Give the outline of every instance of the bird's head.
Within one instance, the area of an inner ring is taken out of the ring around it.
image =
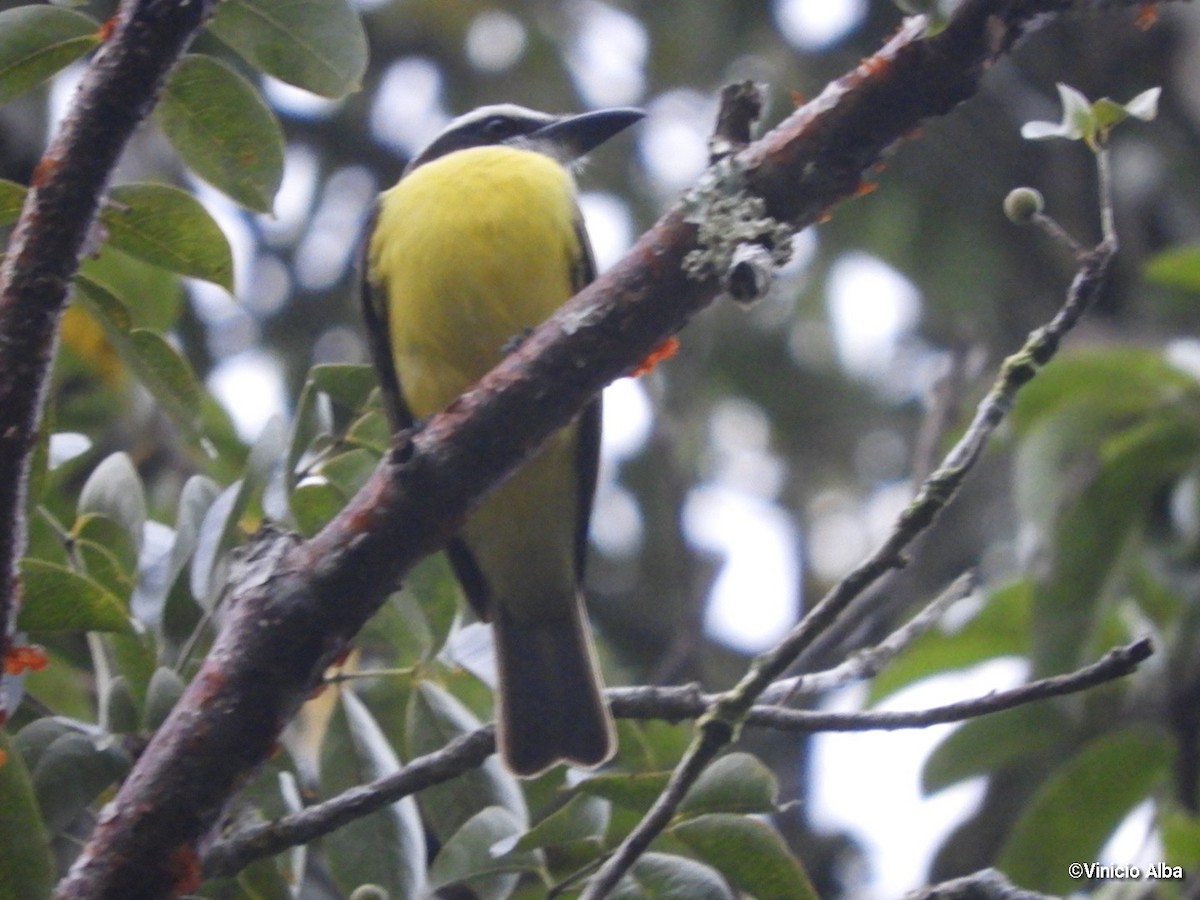
[[[503,145],[545,153],[567,166],[571,164],[607,140],[644,117],[644,111],[632,108],[610,108],[572,115],[555,115],[533,110],[513,104],[501,104],[480,107],[455,119],[409,163],[406,173],[433,160],[457,151],[475,147]]]

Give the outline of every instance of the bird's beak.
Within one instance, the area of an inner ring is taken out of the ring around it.
[[[581,157],[644,117],[646,112],[633,108],[614,108],[561,117],[528,135],[531,140],[561,148],[568,159]]]

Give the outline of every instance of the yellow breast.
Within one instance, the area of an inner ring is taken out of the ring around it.
[[[570,174],[554,160],[535,152],[502,147],[482,147],[455,152],[419,167],[382,195],[378,218],[368,251],[369,278],[387,288],[393,358],[409,409],[420,419],[443,408],[501,360],[505,344],[548,318],[573,292],[572,272],[582,253],[575,230],[574,186]]]

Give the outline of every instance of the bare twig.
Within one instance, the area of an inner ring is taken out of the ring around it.
[[[495,730],[489,725],[457,738],[438,750],[414,761],[392,774],[369,784],[352,788],[335,797],[274,822],[251,827],[214,845],[205,857],[205,874],[210,877],[231,876],[256,859],[276,854],[291,847],[303,844],[427,787],[449,780],[479,766],[495,752]]]
[[[977,585],[977,574],[972,571],[958,577],[940,594],[909,620],[876,645],[854,652],[841,664],[831,669],[801,675],[776,681],[760,698],[763,702],[786,705],[791,698],[800,693],[821,693],[875,676],[918,638],[934,627],[948,608],[974,591]]]

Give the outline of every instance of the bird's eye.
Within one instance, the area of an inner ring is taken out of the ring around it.
[[[501,117],[492,117],[485,121],[483,125],[483,131],[488,137],[497,139],[509,136],[512,132],[512,124],[511,120]]]

